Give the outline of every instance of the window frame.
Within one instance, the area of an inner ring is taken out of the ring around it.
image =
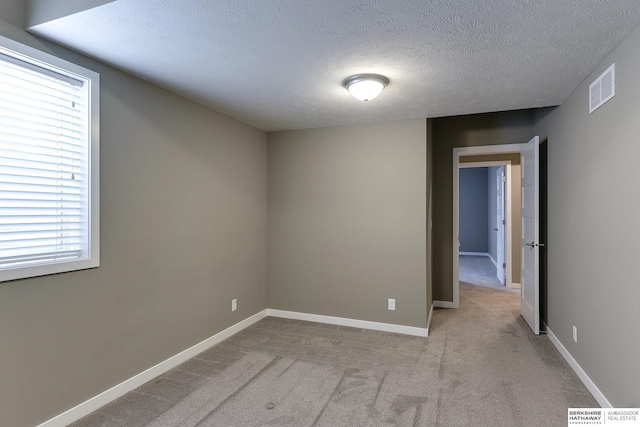
[[[32,265],[25,265],[0,268],[0,282],[15,280],[100,267],[100,184],[99,139],[100,109],[100,75],[96,72],[0,35],[0,52],[50,71],[84,81],[87,86],[88,102],[88,127],[87,132],[88,142],[87,146],[88,156],[88,201],[87,205],[88,223],[88,252],[87,257],[80,259],[50,261]]]

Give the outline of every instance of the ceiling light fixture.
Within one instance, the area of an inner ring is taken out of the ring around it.
[[[376,98],[389,83],[389,79],[381,75],[373,74],[358,74],[346,78],[343,82],[343,86],[357,99],[363,101],[368,101]]]

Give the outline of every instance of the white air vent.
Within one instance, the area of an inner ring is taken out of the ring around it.
[[[614,63],[590,85],[590,113],[591,113],[615,96],[615,63]]]

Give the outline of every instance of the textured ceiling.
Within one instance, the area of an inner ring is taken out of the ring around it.
[[[640,21],[639,0],[324,0],[226,0],[120,0],[32,27],[30,31],[99,59],[266,131],[296,129],[397,119],[433,117],[559,105],[588,74]],[[345,77],[358,73],[379,73],[392,81],[378,99],[367,103],[354,100],[340,84]]]

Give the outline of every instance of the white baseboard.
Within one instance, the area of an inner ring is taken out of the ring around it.
[[[437,308],[455,308],[455,306],[453,302],[447,301],[440,301],[434,300],[433,302],[433,306]]]
[[[519,283],[511,283],[507,286],[510,288],[515,289],[521,289],[521,284]]]
[[[554,335],[549,327],[546,327],[546,333],[550,340],[569,364],[600,405],[602,408],[613,408],[613,406],[586,373],[555,335]]]
[[[427,333],[427,337],[429,334],[429,332],[432,319],[434,310],[434,307],[432,303],[427,320],[427,328],[426,326]]]
[[[490,253],[476,252],[459,252],[460,257],[461,256],[480,256],[489,258],[492,263],[496,266],[497,269],[498,265],[498,264],[496,260],[492,257]]]
[[[498,268],[498,262],[489,254],[487,254],[489,258],[496,268]]]
[[[377,322],[337,317],[321,315],[296,312],[273,309],[267,309],[267,315],[270,316],[291,319],[315,322],[366,329],[389,332],[422,337],[428,337],[428,329],[424,328],[415,327]]]
[[[140,373],[53,418],[39,425],[38,427],[64,427],[97,410],[101,407],[155,378],[202,352],[253,324],[267,316],[267,309],[252,316],[191,347]]]
[[[459,252],[459,255],[462,256],[480,256],[487,257],[491,258],[490,254],[485,252]]]
[[[428,330],[433,310],[433,306],[429,315],[427,328],[423,328],[327,316],[302,313],[270,309],[266,309],[181,352],[101,393],[55,417],[39,425],[38,427],[64,427],[88,415],[96,410],[164,373],[264,318],[270,316],[302,320],[368,329],[424,337],[428,337]]]

